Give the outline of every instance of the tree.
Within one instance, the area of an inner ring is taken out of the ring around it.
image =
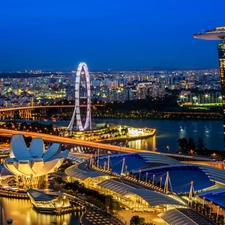
[[[109,210],[113,210],[113,199],[111,195],[106,195],[108,196],[103,196],[105,197],[104,201],[106,206],[107,206]]]
[[[187,153],[188,142],[186,138],[182,138],[178,139],[178,142],[179,150],[184,153]]]
[[[118,201],[114,200],[113,201],[113,210],[118,211],[121,209],[120,204]]]
[[[193,138],[189,138],[187,146],[187,149],[190,153],[192,149],[194,151],[196,147],[196,146],[195,142]]]
[[[203,141],[203,138],[201,137],[199,137],[197,143],[196,147],[198,148],[195,150],[199,151],[203,151],[205,147],[205,145]]]
[[[144,225],[145,223],[145,219],[141,217],[137,216],[133,216],[130,221],[130,225]]]
[[[56,182],[60,184],[65,182],[63,180],[62,177],[58,177],[60,176],[54,178],[55,183]]]

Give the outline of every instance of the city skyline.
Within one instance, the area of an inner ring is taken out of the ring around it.
[[[23,70],[27,69],[58,70],[73,70],[80,61],[86,61],[91,70],[103,70],[110,69],[114,70],[125,69],[131,70],[162,69],[184,69],[217,68],[218,64],[215,43],[202,43],[193,39],[191,34],[199,32],[203,29],[223,25],[222,8],[215,4],[207,4],[208,1],[191,1],[187,4],[179,4],[175,1],[155,3],[144,0],[141,4],[137,1],[109,1],[105,2],[100,0],[96,2],[88,1],[75,3],[70,1],[63,5],[60,1],[37,2],[21,1],[10,0],[12,1],[2,1],[0,12],[0,29],[2,33],[0,40],[0,70]]]
[[[218,49],[218,54],[220,71],[221,89],[222,95],[223,113],[223,119],[224,135],[225,133],[225,106],[224,102],[225,98],[225,81],[224,77],[225,71],[225,44],[224,40],[225,36],[225,28],[224,26],[222,27],[216,27],[215,29],[209,30],[204,33],[202,33],[199,35],[194,35],[195,38],[198,38],[204,40],[220,40],[220,43],[217,45]]]
[[[224,0],[215,1],[205,0],[183,2],[176,0],[167,1],[131,0],[86,0],[77,2],[72,0],[63,1],[57,0],[40,1],[20,0],[0,0],[0,130],[1,134],[0,151],[0,224],[22,224],[26,225],[41,224],[109,224],[114,225],[137,224],[149,225],[176,224],[216,224],[225,225],[225,138],[225,24],[221,24],[223,17]],[[202,40],[216,40],[221,42],[203,42]]]

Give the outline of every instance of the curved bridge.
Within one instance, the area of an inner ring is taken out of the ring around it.
[[[90,141],[77,140],[75,139],[64,137],[47,134],[23,131],[10,130],[6,129],[0,129],[0,134],[3,135],[10,136],[10,137],[14,134],[21,134],[25,136],[29,136],[33,138],[42,138],[43,140],[52,142],[57,143],[69,144],[79,146],[87,147],[109,151],[117,152],[134,153],[138,153],[142,152],[163,155],[174,158],[180,161],[187,162],[194,162],[192,163],[200,162],[205,163],[209,165],[213,164],[211,163],[223,164],[223,161],[216,162],[212,159],[199,156],[192,156],[176,154],[166,153],[156,152],[147,150],[143,150],[112,145],[108,144],[98,143]]]
[[[4,108],[0,108],[0,112],[14,111],[19,110],[25,110],[40,109],[55,108],[74,108],[74,105],[44,105],[46,106],[40,105],[42,106],[32,106],[18,107]]]
[[[0,132],[2,136],[4,134],[10,136],[14,134],[21,134],[25,136],[30,136],[33,138],[42,138],[43,140],[58,143],[69,144],[82,146],[86,147],[97,148],[110,151],[125,152],[129,153],[142,152],[150,152],[146,150],[140,150],[118,146],[107,144],[97,143],[90,141],[85,141],[73,139],[65,137],[58,136],[47,134],[31,132],[21,131],[12,130],[4,129],[0,129]],[[160,154],[161,153],[155,152],[153,153],[158,154]]]
[[[70,104],[72,105],[49,105],[31,106],[16,107],[6,108],[0,108],[0,119],[4,119],[8,117],[13,117],[15,111],[19,111],[20,116],[27,119],[32,117],[32,110],[39,109],[40,109],[42,115],[46,116],[47,114],[47,109],[56,108],[60,109],[63,108],[73,108],[75,107],[74,104]],[[80,107],[86,107],[86,105],[80,105]]]

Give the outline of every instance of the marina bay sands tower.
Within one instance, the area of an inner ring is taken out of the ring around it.
[[[216,28],[211,30],[207,30],[207,31],[203,33],[195,34],[193,35],[195,39],[196,38],[204,40],[220,40],[220,43],[218,43],[218,54],[219,60],[220,74],[221,82],[222,96],[223,114],[223,120],[224,136],[225,134],[225,26],[220,26]],[[224,151],[225,149],[225,144],[224,146]]]

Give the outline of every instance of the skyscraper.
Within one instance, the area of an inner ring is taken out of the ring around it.
[[[218,45],[218,54],[219,60],[220,74],[221,82],[222,96],[223,114],[223,120],[224,136],[225,134],[225,26],[220,26],[216,28],[211,30],[207,30],[207,31],[202,33],[194,34],[194,38],[196,38],[206,40],[220,40],[220,42]],[[224,143],[224,152],[225,150],[225,141]]]

